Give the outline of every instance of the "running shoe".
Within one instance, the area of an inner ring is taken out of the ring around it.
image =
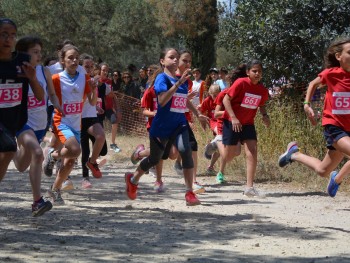
[[[226,181],[225,177],[222,172],[218,172],[217,177],[216,175],[216,179],[217,183],[221,184],[226,183]]]
[[[288,164],[293,162],[291,158],[292,154],[298,152],[299,150],[297,143],[298,142],[292,141],[294,142],[290,142],[287,146],[287,149],[285,153],[282,154],[279,158],[278,163],[280,167],[283,167],[287,165]]]
[[[102,174],[97,163],[98,162],[92,163],[90,161],[90,157],[86,163],[86,167],[91,171],[92,175],[96,178],[101,178],[102,176]]]
[[[52,204],[55,205],[59,206],[60,205],[64,205],[65,203],[61,195],[61,193],[60,189],[52,189],[52,187],[51,186],[47,193],[49,199],[50,198],[52,200]]]
[[[110,144],[110,149],[114,151],[116,153],[118,153],[122,150],[115,144]]]
[[[53,151],[54,153],[54,148],[49,148],[47,154],[45,157],[43,164],[43,170],[45,175],[49,177],[51,177],[53,173],[53,169],[56,162],[56,161],[52,156]]]
[[[206,174],[210,176],[212,176],[216,174],[216,172],[212,166],[208,166],[206,170]]]
[[[194,182],[193,185],[193,192],[196,194],[201,194],[205,192],[205,188],[199,183],[198,182]]]
[[[161,180],[161,182],[156,181],[154,184],[154,191],[155,189],[156,193],[159,193],[164,192],[165,189],[164,184]]]
[[[340,184],[338,184],[335,182],[335,178],[338,173],[337,171],[332,171],[330,175],[330,177],[329,182],[327,187],[327,191],[330,197],[335,197],[336,194],[339,188]]]
[[[153,177],[156,178],[157,177],[157,173],[155,167],[151,167],[149,170],[149,174]]]
[[[88,178],[83,178],[82,182],[81,184],[83,189],[91,189],[92,187],[92,185]]]
[[[266,196],[265,194],[259,191],[254,187],[249,187],[245,189],[243,193],[244,196],[251,197],[265,198]]]
[[[193,206],[200,205],[201,203],[198,199],[193,191],[187,191],[185,197],[187,207],[188,206]]]
[[[182,166],[179,162],[175,161],[173,168],[177,174],[178,175],[182,176],[183,175]]]
[[[211,159],[213,153],[217,150],[217,146],[215,141],[213,142],[208,143],[205,147],[204,153],[204,157],[209,160]]]
[[[130,160],[131,158],[131,162],[134,164],[136,164],[143,158],[139,156],[139,153],[145,149],[144,145],[142,144],[141,144],[137,146],[135,150],[132,154]]]
[[[32,204],[32,215],[33,217],[37,217],[42,215],[46,212],[52,209],[52,203],[50,201],[42,199],[44,198],[42,196],[39,201]]]
[[[70,178],[66,178],[68,179],[64,181],[62,185],[62,189],[60,190],[65,191],[69,191],[74,189],[74,187],[73,183]]]
[[[126,191],[128,198],[132,200],[136,199],[137,195],[137,191],[138,185],[136,185],[131,182],[131,177],[132,179],[133,175],[132,173],[126,173],[125,176],[126,187]]]

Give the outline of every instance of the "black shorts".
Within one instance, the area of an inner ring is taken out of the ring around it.
[[[189,139],[191,147],[191,150],[194,151],[198,151],[198,144],[197,142],[194,134],[193,131],[190,126],[188,122],[187,124],[189,135]]]
[[[82,118],[81,124],[82,122],[81,129],[81,133],[86,132],[87,132],[88,129],[92,126],[97,123],[100,123],[98,117],[90,117],[86,118]]]
[[[229,120],[224,120],[223,125],[223,137],[222,141],[224,145],[237,145],[239,141],[241,143],[242,143],[246,140],[257,140],[257,135],[255,127],[255,125],[243,125],[242,127],[242,131],[240,132],[234,132],[232,129],[232,124]]]
[[[17,148],[17,145],[15,137],[15,133],[6,128],[3,124],[0,123],[0,152],[16,152]]]
[[[336,150],[332,145],[336,142],[343,137],[350,136],[350,132],[344,130],[337,126],[331,125],[328,125],[324,126],[324,137],[326,141],[326,145],[327,149],[332,150]]]

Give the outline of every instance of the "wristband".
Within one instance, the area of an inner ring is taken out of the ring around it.
[[[308,101],[304,101],[303,104],[306,105],[310,105],[310,102]]]

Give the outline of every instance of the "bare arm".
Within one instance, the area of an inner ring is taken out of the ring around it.
[[[168,90],[159,94],[158,97],[158,101],[160,106],[163,107],[168,103],[174,94],[177,90],[186,80],[190,78],[190,76],[188,73],[192,70],[188,69],[183,73],[183,74],[179,80]]]
[[[320,77],[316,77],[315,79],[310,82],[306,93],[304,105],[304,110],[312,125],[316,125],[317,123],[315,119],[315,115],[313,110],[310,105],[310,102],[313,95],[317,87],[321,85],[321,79]]]
[[[242,131],[242,125],[235,115],[232,108],[231,103],[231,98],[230,96],[226,94],[223,100],[223,103],[226,111],[229,115],[231,119],[232,125],[232,130],[236,132],[238,132]]]
[[[29,82],[30,85],[35,97],[38,101],[42,101],[43,100],[45,96],[43,95],[45,94],[43,89],[37,79],[36,75],[36,71],[34,67],[28,62],[23,62],[23,64],[22,68],[26,77],[28,78]]]
[[[263,123],[264,123],[266,127],[269,127],[270,125],[270,119],[268,113],[267,115],[266,107],[264,106],[260,106],[260,108],[259,109],[262,116]]]
[[[57,96],[54,89],[52,78],[52,76],[48,68],[44,67],[44,73],[46,78],[47,84],[47,90],[49,98],[54,107],[62,114],[64,118],[65,115],[62,109]]]

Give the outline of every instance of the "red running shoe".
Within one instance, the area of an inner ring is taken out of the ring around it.
[[[201,203],[193,192],[194,191],[188,191],[185,196],[186,201],[186,205],[189,206],[191,206],[200,205]]]
[[[126,191],[128,198],[132,200],[136,199],[137,195],[137,191],[138,185],[133,184],[131,181],[131,179],[133,175],[132,173],[126,173],[125,176],[126,187]]]
[[[97,163],[91,163],[90,161],[90,157],[89,159],[86,163],[86,167],[90,170],[95,178],[101,178],[102,176],[102,174]]]

